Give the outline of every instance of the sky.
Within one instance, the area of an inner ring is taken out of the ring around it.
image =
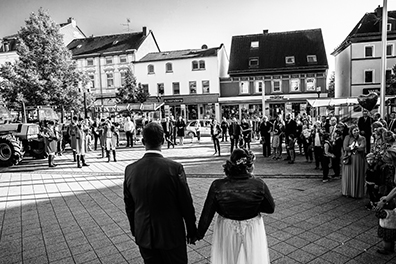
[[[262,33],[264,29],[270,32],[280,32],[321,28],[329,65],[329,72],[334,71],[334,58],[331,53],[346,37],[366,12],[373,12],[378,5],[382,6],[385,0],[247,0],[243,1],[221,0],[81,0],[0,0],[0,37],[15,34],[23,26],[30,13],[35,12],[41,7],[48,11],[53,20],[57,23],[65,23],[69,17],[73,17],[86,36],[96,36],[128,32],[127,19],[130,19],[129,32],[139,32],[144,25],[153,32],[161,51],[188,49],[199,49],[204,43],[210,48],[224,44],[229,55],[232,36]],[[388,10],[396,10],[396,0],[387,0]]]

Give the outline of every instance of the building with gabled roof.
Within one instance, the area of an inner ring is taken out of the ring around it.
[[[148,31],[144,26],[141,32],[136,32],[98,36],[81,39],[75,39],[67,46],[72,53],[72,57],[77,63],[77,68],[88,75],[91,80],[91,90],[97,99],[96,104],[101,105],[116,105],[115,96],[117,89],[123,85],[126,70],[129,67],[135,75],[134,67],[134,63],[150,52],[156,52],[160,51],[159,47],[152,31]]]
[[[326,82],[328,66],[327,58],[321,29],[311,29],[294,31],[270,33],[265,29],[262,34],[256,34],[236,36],[232,38],[230,57],[230,63],[228,72],[229,76],[221,81],[219,102],[222,110],[222,115],[228,118],[235,115],[237,118],[261,116],[263,112],[263,100],[266,106],[265,113],[273,118],[278,114],[291,113],[298,114],[304,112],[310,112],[306,105],[306,99],[321,97],[327,97]]]
[[[220,86],[220,78],[227,77],[228,63],[228,57],[224,45],[222,44],[218,47],[209,48],[204,44],[201,49],[191,49],[149,53],[137,62],[135,64],[135,68],[137,81],[143,85],[149,92],[153,96],[149,99],[163,103],[162,116],[181,116],[188,120],[196,119],[213,118],[220,119],[220,114],[218,101]]]
[[[0,42],[0,66],[6,62],[14,62],[18,57],[16,50],[17,48],[17,34],[3,37]],[[64,45],[68,45],[73,39],[78,38],[84,38],[86,37],[82,30],[78,27],[75,19],[70,17],[66,23],[59,24],[59,31],[63,36],[63,41]]]
[[[339,46],[331,53],[335,58],[335,98],[354,97],[364,94],[369,94],[371,91],[380,92],[381,82],[382,35],[382,7],[378,6],[374,12],[365,13],[352,30]],[[396,63],[396,53],[395,49],[396,43],[396,11],[388,11],[387,32],[387,61],[386,78],[389,78],[393,67]]]

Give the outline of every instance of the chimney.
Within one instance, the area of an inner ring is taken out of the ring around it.
[[[144,26],[142,29],[143,36],[146,36],[147,34],[147,27]]]
[[[263,34],[267,34],[269,30],[268,29],[264,29],[266,30],[263,30]]]
[[[67,21],[67,22],[72,24],[73,27],[76,27],[76,21],[73,17],[69,17]]]
[[[378,18],[382,17],[383,12],[383,8],[379,5],[378,6],[375,10],[376,11],[374,11],[376,15]]]

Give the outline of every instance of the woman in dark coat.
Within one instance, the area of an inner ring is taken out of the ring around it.
[[[58,138],[57,133],[55,129],[55,125],[54,121],[48,121],[47,126],[43,131],[42,135],[44,139],[45,149],[46,152],[48,156],[48,163],[49,167],[55,167],[56,165],[54,162],[55,154],[57,150],[57,144]]]
[[[176,132],[179,139],[179,144],[182,145],[183,145],[184,138],[185,134],[185,130],[186,124],[184,120],[183,120],[181,116],[180,115],[176,123],[176,127],[177,131]]]

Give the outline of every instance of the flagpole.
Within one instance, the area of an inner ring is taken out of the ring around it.
[[[382,26],[382,49],[381,70],[381,79],[380,100],[380,113],[383,118],[385,117],[385,103],[386,83],[386,78],[387,56],[386,52],[387,48],[387,25],[388,19],[387,4],[387,0],[383,0],[383,5]]]

